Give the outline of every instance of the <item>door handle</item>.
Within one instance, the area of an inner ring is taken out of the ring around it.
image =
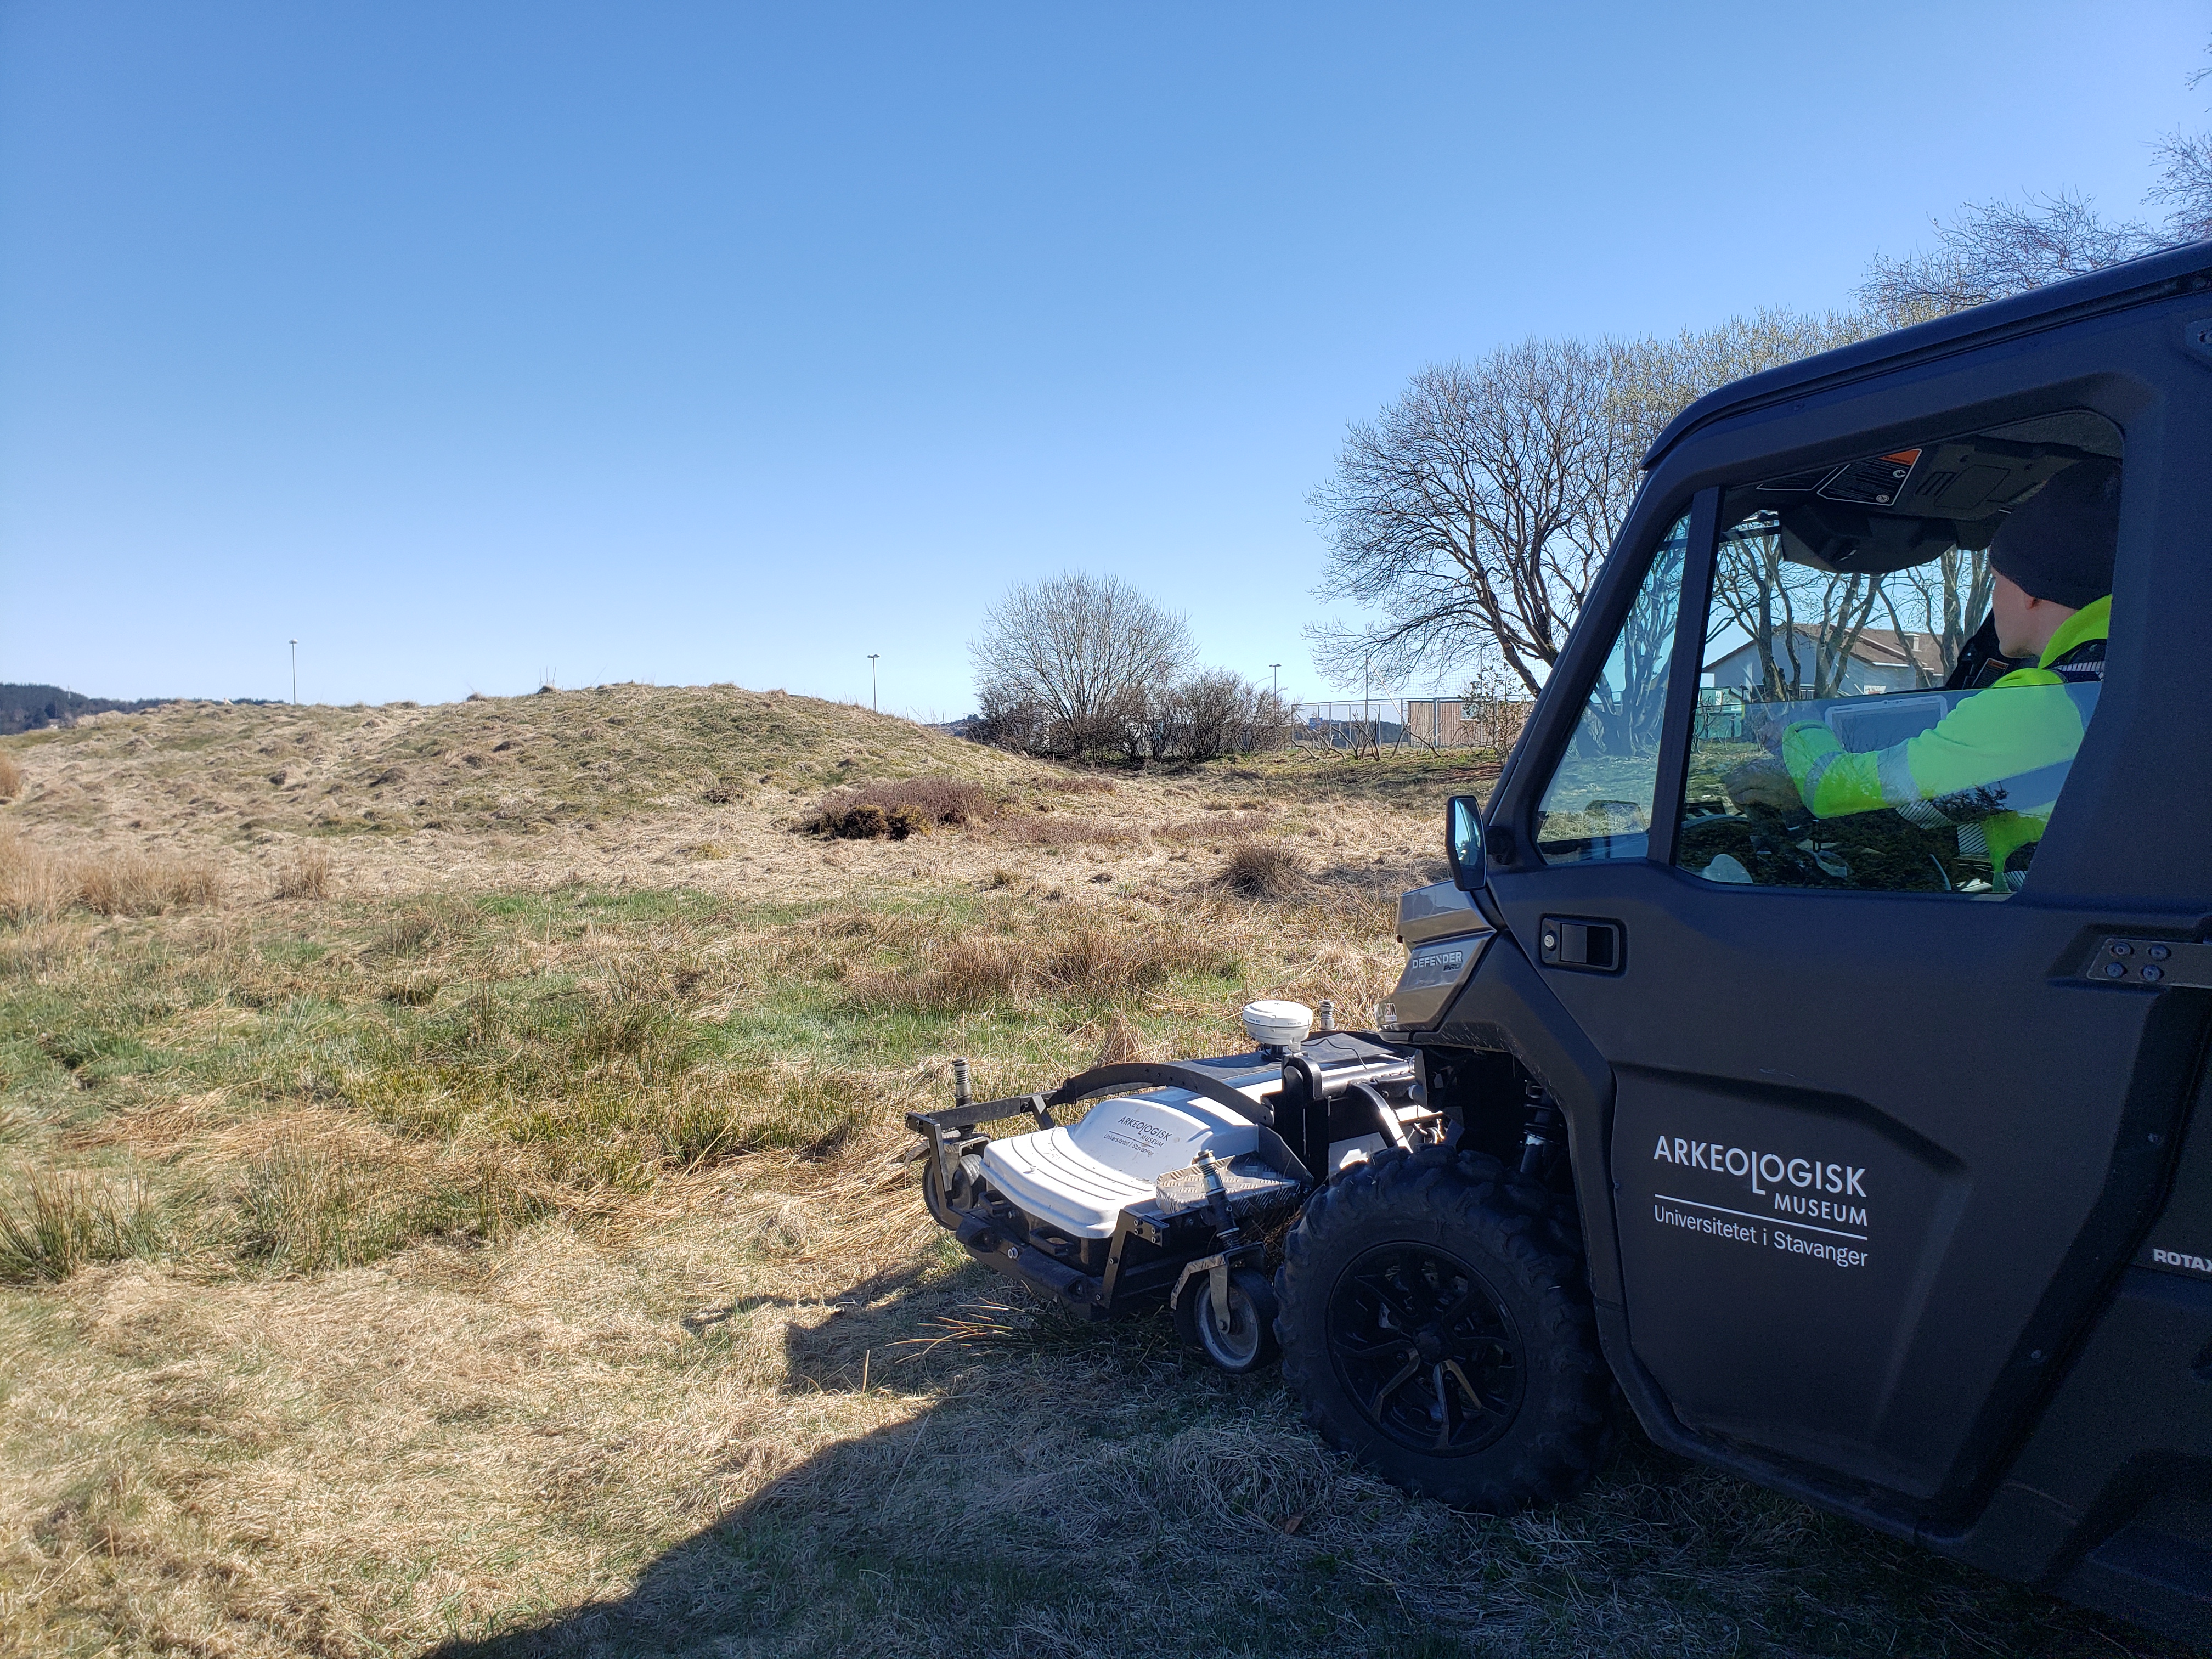
[[[1539,960],[1543,965],[1589,973],[1617,974],[1625,967],[1625,927],[1617,921],[1583,917],[1545,916],[1540,921]]]

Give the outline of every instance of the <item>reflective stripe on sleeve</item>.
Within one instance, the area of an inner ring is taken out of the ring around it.
[[[1900,808],[1922,799],[1922,794],[1912,776],[1907,756],[1908,744],[1899,743],[1881,751],[1877,764],[1877,779],[1882,801],[1887,807]]]
[[[1808,769],[1799,785],[1800,793],[1808,805],[1816,799],[1821,780],[1832,766],[1848,753],[1839,748],[1831,750],[1819,756]]]

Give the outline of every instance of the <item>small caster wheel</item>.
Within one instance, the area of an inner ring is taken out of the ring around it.
[[[1272,1285],[1264,1275],[1247,1267],[1231,1270],[1228,1286],[1229,1328],[1221,1330],[1214,1315],[1209,1275],[1193,1274],[1174,1312],[1178,1334],[1187,1345],[1200,1352],[1218,1369],[1236,1376],[1257,1370],[1275,1358],[1279,1352],[1274,1330],[1278,1306]]]

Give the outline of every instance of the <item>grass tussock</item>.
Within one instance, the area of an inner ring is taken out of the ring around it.
[[[327,850],[316,845],[300,848],[287,856],[278,866],[273,896],[279,900],[294,899],[321,900],[330,896],[331,887],[331,862]]]
[[[1017,845],[1052,848],[1076,846],[1122,847],[1136,842],[1143,836],[1141,827],[1115,821],[1052,813],[1037,814],[1001,818],[995,832],[1004,839]]]
[[[43,853],[17,834],[0,832],[0,920],[16,925],[50,921],[69,908],[75,901],[75,886],[64,863]]]
[[[211,907],[222,900],[221,883],[211,865],[191,858],[153,858],[131,849],[117,849],[95,857],[58,858],[44,852],[17,835],[0,836],[0,920],[19,924],[52,920],[76,908],[106,916],[145,917],[182,908]]]
[[[1280,901],[1303,893],[1311,884],[1303,860],[1294,845],[1277,838],[1261,836],[1245,836],[1231,846],[1227,863],[1219,878],[1222,885],[1243,897],[1264,901]]]
[[[1271,815],[1263,811],[1240,812],[1227,809],[1217,816],[1170,823],[1158,827],[1153,833],[1158,839],[1177,844],[1211,843],[1260,834],[1270,825]]]
[[[95,1174],[65,1172],[35,1175],[20,1194],[0,1198],[0,1283],[59,1282],[86,1266],[156,1253],[161,1243],[161,1230],[143,1186],[132,1182],[119,1185]]]
[[[1103,1065],[1139,1061],[1154,1061],[1170,1058],[1121,1009],[1114,1009],[1093,1027],[1098,1043],[1094,1063]]]
[[[1084,904],[1042,912],[1003,928],[977,927],[926,940],[910,964],[861,969],[848,981],[856,1002],[874,1010],[907,1009],[939,1012],[981,1008],[1000,1002],[1048,1000],[1097,1006],[1187,977],[1227,977],[1237,974],[1242,959],[1238,944],[1198,916],[1134,915]]]
[[[766,1068],[730,1086],[698,1088],[678,1094],[656,1116],[652,1126],[667,1158],[688,1169],[714,1159],[771,1151],[792,1152],[811,1158],[828,1158],[885,1115],[886,1094],[883,1081],[850,1066],[802,1065]]]
[[[9,755],[0,753],[0,802],[12,800],[21,793],[25,775],[19,763]]]
[[[154,858],[125,852],[100,861],[81,861],[75,871],[78,900],[88,909],[109,916],[149,916],[176,908],[211,906],[220,901],[220,884],[211,866],[188,860]]]
[[[240,1258],[274,1271],[306,1273],[371,1263],[422,1238],[442,1237],[491,1241],[546,1212],[551,1206],[495,1158],[409,1158],[396,1147],[362,1146],[357,1135],[350,1146],[287,1137],[250,1166],[239,1201]]]

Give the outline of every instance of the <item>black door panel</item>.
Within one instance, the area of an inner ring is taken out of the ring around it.
[[[1611,1171],[1632,1347],[1690,1426],[1835,1469],[1925,1504],[1969,1479],[1976,1426],[2004,1376],[2041,1341],[2045,1296],[2106,1190],[2156,993],[2104,988],[2067,976],[2090,928],[2125,929],[2132,919],[1936,896],[1727,890],[1643,860],[1497,874],[1492,887],[1517,938],[1535,938],[1545,917],[1571,913],[1617,918],[1632,946],[1618,976],[1542,967],[1544,981],[1613,1066],[1616,1097]]]
[[[1882,1431],[1911,1346],[1966,1204],[1969,1181],[1955,1158],[1908,1136],[1866,1103],[1775,1085],[1748,1087],[1734,1079],[1619,1072],[1613,1152],[1620,1232],[1634,1348],[1688,1425],[1921,1498],[1934,1495],[1924,1463]]]

